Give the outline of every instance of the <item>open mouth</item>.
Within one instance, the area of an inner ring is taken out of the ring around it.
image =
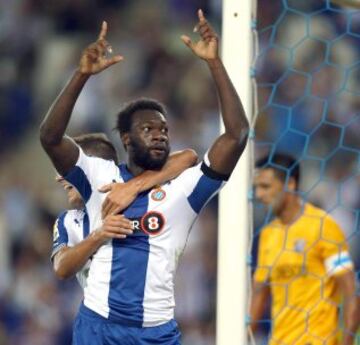
[[[164,154],[166,152],[166,148],[164,147],[157,146],[155,147],[150,148],[150,152],[154,153],[158,155],[160,154]]]
[[[165,152],[165,149],[156,148],[152,148],[150,151],[155,153],[160,154]]]

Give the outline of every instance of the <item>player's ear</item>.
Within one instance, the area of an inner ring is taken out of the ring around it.
[[[120,135],[121,140],[125,149],[126,151],[127,149],[127,147],[130,143],[130,138],[129,133],[124,133]]]
[[[296,182],[294,178],[292,177],[290,177],[288,181],[288,190],[292,192],[296,191]]]

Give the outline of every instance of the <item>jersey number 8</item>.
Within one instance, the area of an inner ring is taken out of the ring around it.
[[[151,236],[158,235],[162,230],[164,228],[165,222],[164,216],[161,213],[153,211],[150,211],[143,216],[141,220],[141,227],[144,232]]]

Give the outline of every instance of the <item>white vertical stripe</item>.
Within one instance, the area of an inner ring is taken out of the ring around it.
[[[109,308],[108,301],[110,282],[111,277],[112,257],[113,248],[110,242],[107,244],[102,246],[94,256],[91,264],[87,281],[87,285],[84,290],[84,305],[106,318],[109,316]]]
[[[174,293],[174,280],[179,257],[182,253],[186,244],[188,233],[197,215],[192,209],[187,200],[183,195],[182,187],[176,183],[172,183],[163,187],[166,192],[166,198],[172,198],[163,203],[153,200],[149,196],[149,210],[161,212],[165,220],[165,225],[163,230],[157,235],[149,237],[149,255],[145,286],[143,305],[144,309],[144,321],[143,326],[148,327],[164,323],[174,318],[174,310],[175,306]]]
[[[94,255],[91,264],[87,281],[87,285],[84,290],[84,305],[106,318],[108,318],[110,309],[108,303],[108,299],[110,288],[111,272],[112,266],[113,248],[112,243],[111,241],[101,246],[98,251]],[[98,193],[96,188],[87,204],[87,208],[89,216],[89,222],[90,232],[92,232],[99,228],[102,224],[101,215],[101,205],[106,195]]]

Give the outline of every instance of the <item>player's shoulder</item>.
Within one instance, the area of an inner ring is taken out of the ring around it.
[[[303,215],[305,216],[314,217],[323,218],[327,216],[327,214],[324,210],[319,207],[318,207],[313,204],[309,203],[305,203],[304,206],[304,210]]]
[[[182,181],[198,179],[204,176],[208,178],[209,182],[211,180],[215,182],[219,182],[220,183],[225,182],[229,179],[230,175],[220,173],[214,170],[210,166],[210,164],[207,153],[204,157],[200,162],[198,162],[193,166],[186,169],[177,177],[173,180],[182,182]]]
[[[82,222],[86,214],[85,210],[69,209],[71,210],[66,210],[60,213],[57,218],[55,222],[56,227],[61,227],[63,228],[67,231],[72,228],[72,227],[77,225],[79,226]]]
[[[96,168],[111,167],[117,167],[117,165],[113,160],[105,159],[100,157],[87,155],[79,146],[79,156],[78,161],[76,165],[80,165],[81,166],[85,162]]]
[[[337,223],[333,217],[327,212],[325,210],[310,203],[306,203],[304,209],[304,216],[311,220],[312,219],[315,221],[320,221],[321,224],[325,225],[329,225],[338,226]]]
[[[84,209],[72,209],[65,211],[66,213],[66,218],[71,219],[77,219],[82,220],[84,217],[86,213]]]
[[[91,164],[92,168],[96,170],[99,170],[107,172],[111,172],[114,170],[118,171],[119,168],[117,164],[112,160],[108,160],[98,157],[88,156],[88,159]]]
[[[201,174],[200,165],[201,167],[201,162],[200,162],[195,165],[187,168],[183,171],[176,177],[171,180],[171,182],[177,184],[181,184],[189,180],[192,180],[197,177]]]
[[[68,217],[69,211],[70,210],[64,210],[60,212],[57,216],[55,220],[55,226],[58,226],[64,223],[66,218]]]
[[[261,226],[260,233],[261,237],[263,238],[267,236],[271,236],[271,235],[276,228],[281,228],[281,226],[280,222],[276,217],[269,222]]]

